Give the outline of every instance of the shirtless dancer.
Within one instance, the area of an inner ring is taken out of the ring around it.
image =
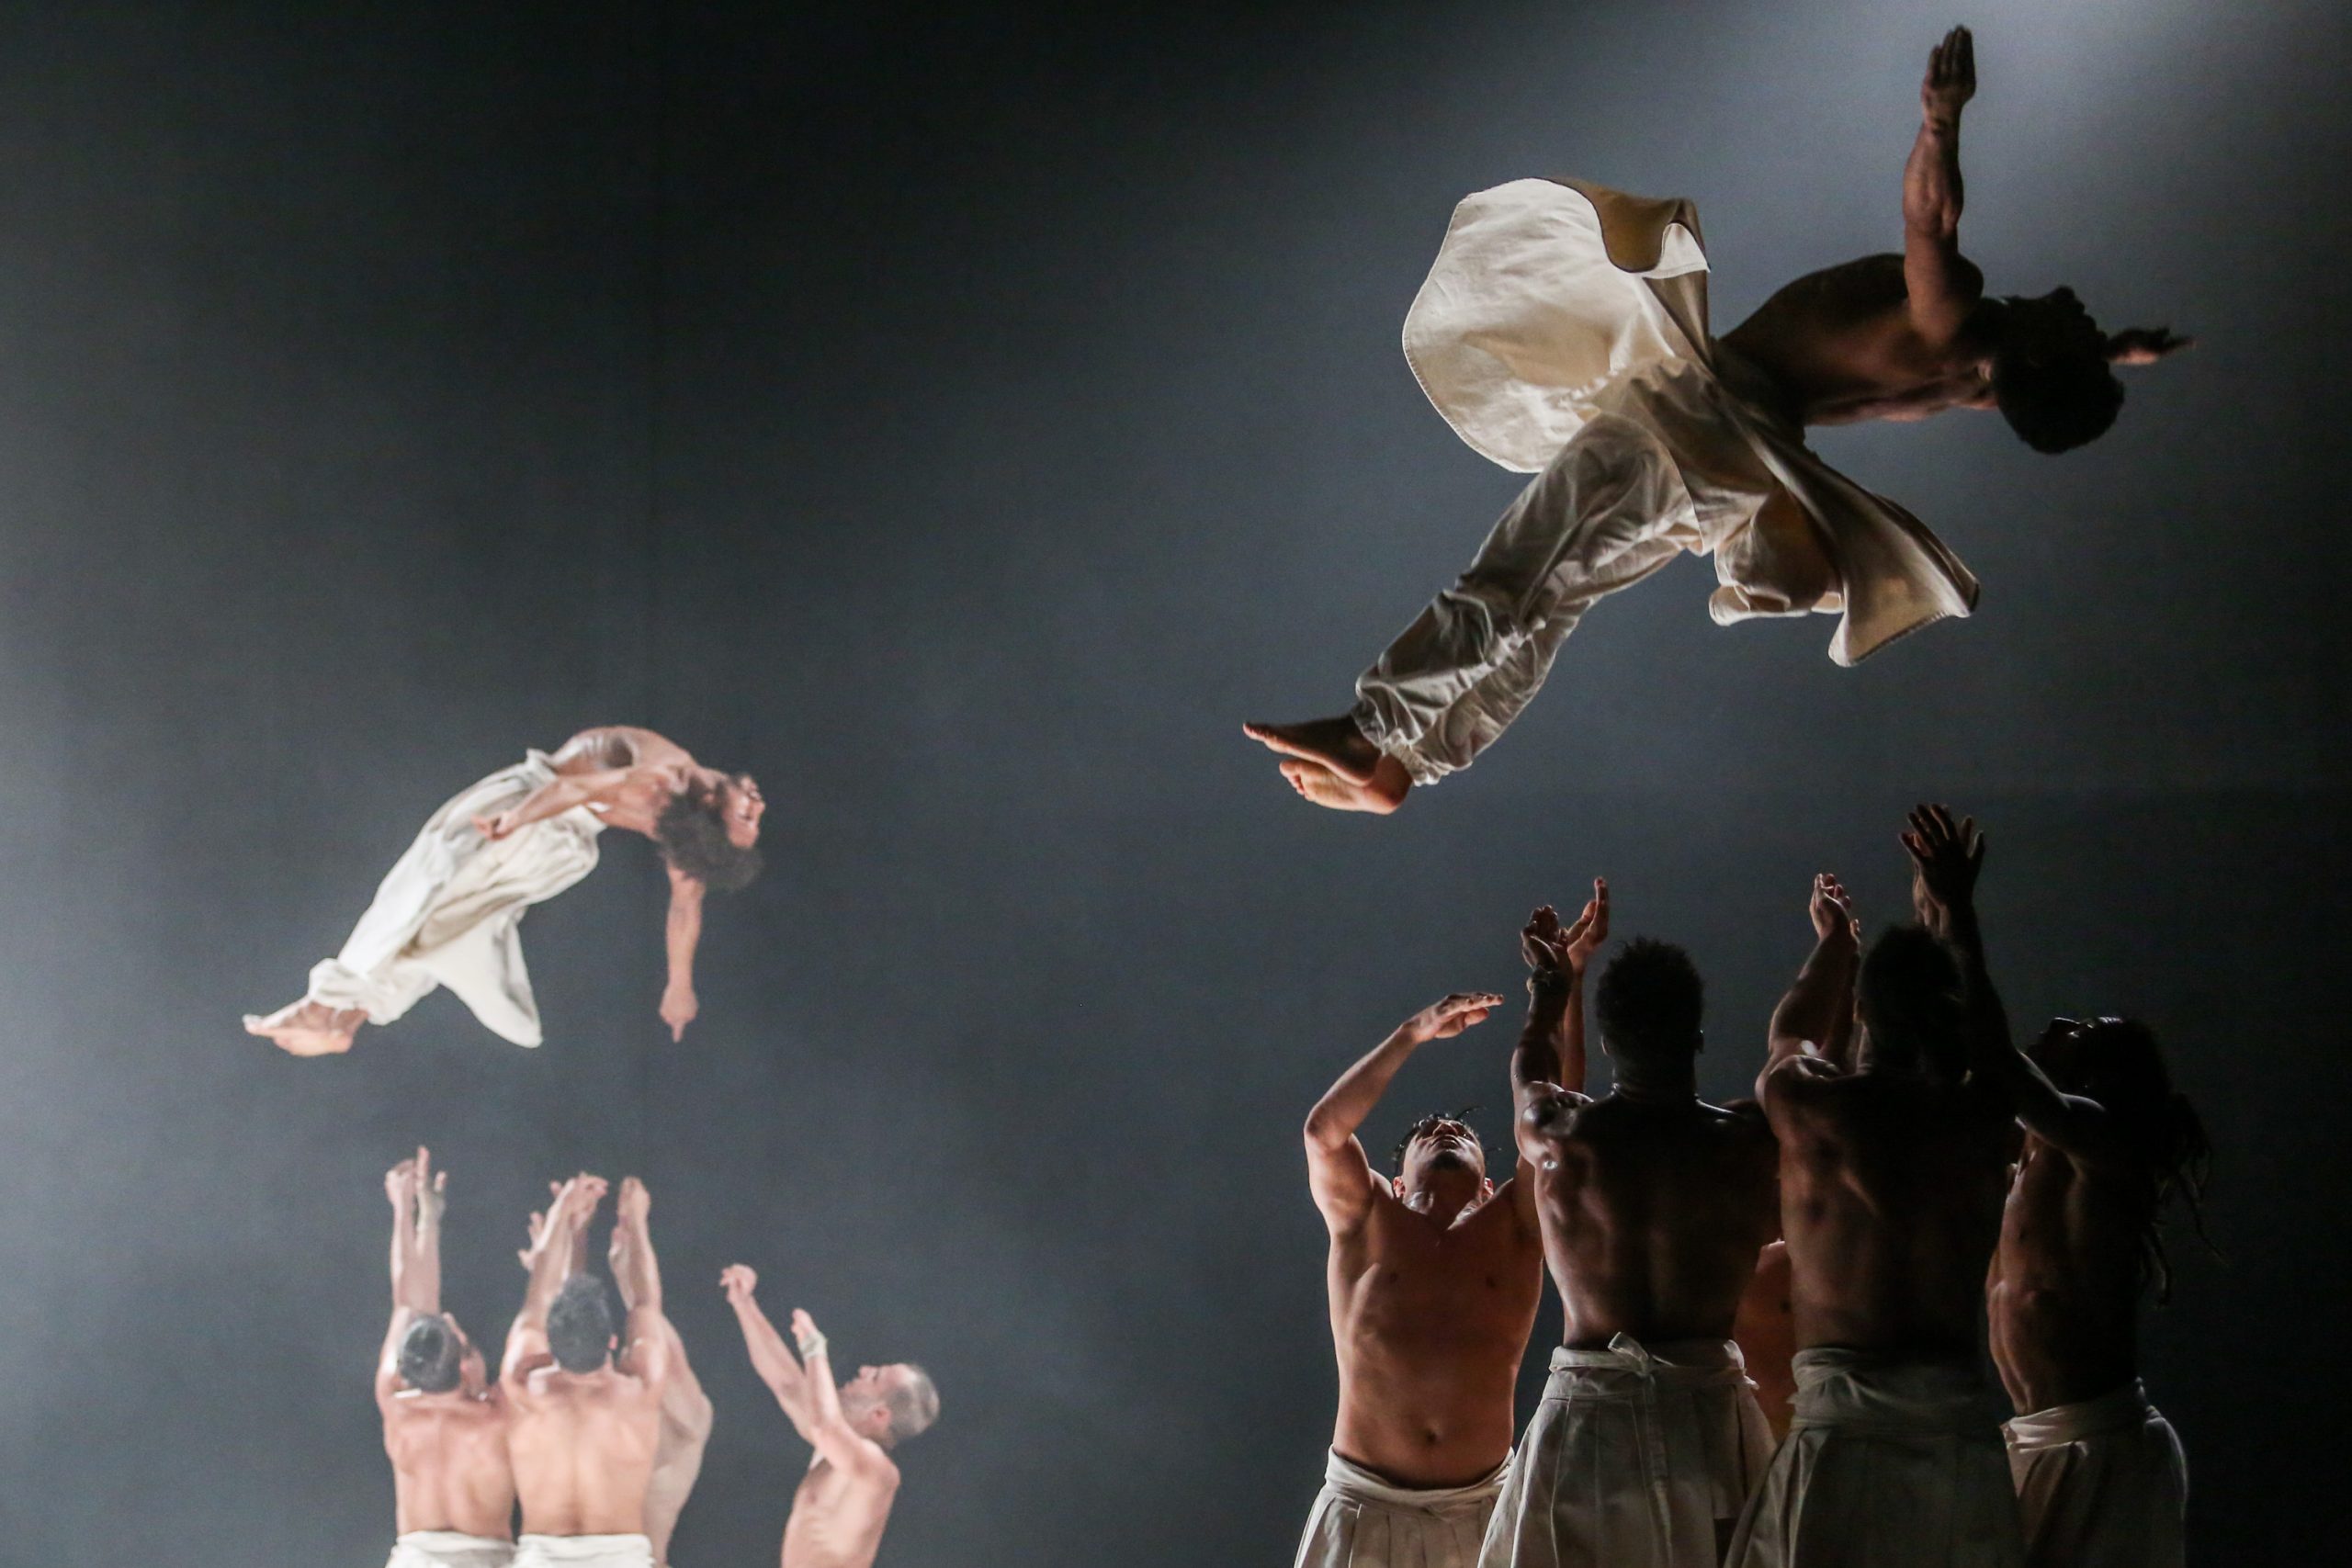
[[[751,776],[707,769],[675,743],[650,730],[616,725],[581,731],[551,756],[536,751],[467,789],[437,810],[384,881],[339,954],[314,966],[305,998],[266,1016],[246,1016],[245,1028],[299,1056],[345,1053],[362,1023],[389,1024],[439,986],[447,986],[487,1028],[519,1045],[537,1046],[542,1032],[517,930],[526,910],[582,881],[598,862],[597,835],[610,826],[652,838],[666,861],[672,892],[665,932],[670,972],[659,1012],[676,1040],[697,1014],[693,969],[707,889],[733,890],[747,885],[761,868],[756,845],[765,805]]]
[[[737,1315],[753,1367],[815,1453],[796,1492],[782,1544],[782,1568],[868,1568],[875,1560],[900,1484],[900,1472],[889,1455],[897,1444],[921,1433],[935,1421],[940,1408],[936,1390],[923,1370],[910,1363],[862,1367],[854,1381],[835,1387],[825,1337],[806,1312],[795,1310],[791,1320],[799,1356],[797,1360],[756,1301],[757,1275],[739,1263],[723,1270],[721,1287]]]
[[[2115,1019],[2054,1021],[2027,1057],[1995,1057],[2028,1135],[2006,1208],[1987,1292],[1993,1355],[2018,1416],[2007,1425],[2010,1463],[2020,1497],[2029,1563],[2034,1568],[2179,1568],[2185,1558],[2186,1463],[2175,1431],[2149,1402],[2137,1372],[2137,1304],[2151,1282],[2170,1283],[2156,1224],[2175,1192],[2194,1205],[2207,1148],[2201,1123],[2185,1099],[2174,1092],[2154,1034],[2141,1024]],[[1971,822],[1956,825],[1940,807],[1917,814],[1908,841],[1917,859],[1916,896],[1928,922],[1959,948],[1975,986],[1990,995],[1972,892],[1983,848]]]
[[[527,1294],[507,1340],[502,1377],[509,1407],[509,1445],[524,1529],[514,1559],[515,1568],[652,1568],[654,1559],[647,1530],[647,1495],[660,1450],[664,1392],[673,1372],[671,1333],[663,1317],[658,1266],[647,1226],[650,1198],[636,1178],[623,1182],[616,1223],[628,1233],[623,1252],[629,1272],[626,1347],[615,1334],[602,1284],[590,1274],[571,1272],[571,1254],[607,1187],[601,1179],[583,1174],[564,1184],[532,1238]]]
[[[1702,1047],[1702,983],[1683,950],[1648,939],[1634,942],[1602,973],[1595,1001],[1601,1043],[1616,1069],[1611,1092],[1593,1100],[1564,1082],[1550,1024],[1575,987],[1557,916],[1544,908],[1524,933],[1533,1010],[1513,1067],[1521,1168],[1531,1168],[1546,1258],[1565,1307],[1565,1337],[1485,1542],[1482,1568],[1717,1568],[1740,1509],[1770,1453],[1771,1438],[1731,1334],[1763,1246],[1779,1231],[1775,1140],[1753,1101],[1718,1108],[1698,1099],[1694,1060]]]
[[[660,1321],[669,1353],[671,1373],[662,1393],[661,1433],[646,1498],[646,1530],[657,1568],[668,1568],[670,1545],[678,1519],[698,1477],[714,1419],[713,1406],[692,1370],[684,1343],[673,1323],[665,1316]],[[607,1257],[626,1312],[633,1311],[637,1266],[630,1251],[632,1231],[627,1224],[614,1227]],[[567,1278],[583,1273],[586,1263],[586,1232],[594,1212],[586,1205],[573,1205],[575,1225]],[[531,1235],[535,1245],[546,1220],[544,1214],[533,1213]],[[533,1250],[526,1247],[519,1255],[526,1272],[532,1266]],[[551,1190],[560,1202],[562,1184],[551,1183]]]
[[[1922,88],[1924,119],[1904,174],[1904,253],[1870,256],[1797,279],[1721,340],[1709,336],[1696,214],[1687,202],[1651,202],[1574,181],[1521,180],[1465,199],[1406,326],[1406,351],[1425,392],[1471,446],[1507,468],[1540,474],[1499,521],[1467,573],[1430,604],[1361,679],[1349,714],[1299,724],[1250,724],[1245,732],[1283,756],[1283,778],[1309,802],[1338,809],[1390,813],[1419,785],[1464,767],[1519,715],[1583,611],[1689,550],[1716,556],[1715,619],[1843,611],[1831,658],[1848,664],[1920,625],[1971,612],[1978,588],[1965,568],[1910,514],[1830,470],[1804,445],[1803,427],[1994,408],[2038,451],[2063,452],[2104,432],[2123,398],[2111,364],[2147,364],[2187,344],[2163,329],[2103,333],[2066,288],[2038,298],[1991,298],[1960,247],[1959,117],[1975,87],[1972,37],[1957,28],[1933,51]]]
[[[515,1493],[507,1453],[507,1408],[498,1388],[487,1385],[483,1358],[455,1320],[440,1309],[440,1226],[446,1201],[446,1172],[432,1171],[428,1151],[422,1147],[386,1174],[386,1190],[394,1213],[390,1261],[393,1310],[374,1380],[385,1448],[394,1472],[398,1537],[387,1568],[503,1568],[513,1556],[512,1518]]]
[[[1455,993],[1414,1015],[1340,1078],[1313,1109],[1304,1131],[1312,1195],[1330,1234],[1328,1273],[1330,1320],[1340,1379],[1339,1408],[1325,1477],[1297,1551],[1297,1568],[1469,1568],[1501,1489],[1514,1427],[1513,1388],[1541,1295],[1540,1239],[1525,1160],[1499,1190],[1487,1177],[1484,1151],[1472,1130],[1453,1117],[1427,1117],[1407,1131],[1394,1179],[1376,1176],[1355,1133],[1408,1058],[1428,1041],[1454,1037],[1488,1016],[1503,998],[1491,993]],[[1563,942],[1574,1004],[1554,1009],[1541,1022],[1580,1078],[1583,1051],[1580,979],[1586,958],[1606,933],[1605,889]]]
[[[2006,1193],[2012,1108],[1987,1068],[1986,1033],[1973,1024],[1988,996],[1966,987],[1954,954],[1924,928],[1898,927],[1879,939],[1855,981],[1856,934],[1848,897],[1833,878],[1820,877],[1811,897],[1816,945],[1773,1021],[1770,1059],[1758,1088],[1780,1146],[1781,1213],[1792,1275],[1796,1395],[1792,1427],[1750,1499],[1725,1560],[1732,1568],[1853,1568],[1900,1562],[1908,1568],[2016,1568],[2023,1551],[1995,1402],[1981,1374],[1980,1303]],[[1829,1052],[1849,998],[1859,997],[1860,1028],[1851,1063]]]

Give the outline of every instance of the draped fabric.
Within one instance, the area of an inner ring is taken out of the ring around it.
[[[654,1568],[649,1538],[642,1534],[611,1534],[568,1536],[526,1534],[518,1539],[512,1568]]]
[[[1295,1568],[1474,1568],[1488,1517],[1503,1484],[1504,1468],[1468,1486],[1419,1490],[1396,1485],[1332,1452],[1327,1461],[1326,1483],[1315,1502],[1296,1555]]]
[[[1798,1389],[1792,1425],[1747,1505],[1726,1558],[1727,1568],[2019,1568],[2024,1561],[2018,1512],[1994,1402],[1974,1363],[1832,1348],[1799,1350],[1792,1364]]]
[[[2029,1568],[2177,1568],[2185,1562],[2185,1517],[2188,1480],[2184,1451],[2171,1425],[2151,1404],[2137,1380],[2098,1398],[2018,1416],[2007,1424],[2010,1469],[2019,1498]]]
[[[509,1568],[515,1551],[513,1542],[446,1530],[408,1531],[397,1538],[386,1568]]]
[[[1646,1345],[1622,1332],[1603,1350],[1555,1349],[1545,1392],[1519,1449],[1484,1543],[1480,1568],[1718,1568],[1718,1525],[1730,1526],[1771,1451],[1770,1436],[1736,1344],[1712,1339]]]

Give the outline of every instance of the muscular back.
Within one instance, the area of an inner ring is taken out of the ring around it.
[[[1801,277],[1779,290],[1722,341],[1770,374],[1795,404],[1805,424],[1839,424],[1876,419],[1916,420],[1955,406],[1990,406],[1990,388],[1980,368],[1990,351],[1989,337],[1972,324],[1949,342],[1934,342],[1921,333],[1912,317],[1902,254],[1887,254],[1864,257]],[[1973,299],[1982,292],[1981,274],[1962,258],[1952,258]]]
[[[1514,1387],[1541,1292],[1539,1238],[1516,1210],[1509,1186],[1445,1224],[1408,1208],[1380,1184],[1363,1223],[1332,1237],[1329,1266],[1329,1305],[1340,1374],[1340,1405],[1333,1446],[1342,1456],[1404,1484],[1432,1487],[1469,1483],[1494,1470],[1509,1453],[1515,1432]]]
[[[514,1399],[509,1428],[509,1450],[526,1532],[558,1536],[645,1533],[645,1495],[657,1453],[661,1427],[661,1398],[641,1381],[609,1368],[579,1375],[545,1366],[526,1374],[526,1396]]]
[[[2030,1135],[2004,1212],[1987,1295],[1991,1348],[2016,1409],[2027,1413],[2096,1397],[2136,1377],[2137,1304],[2141,1290],[2141,1242],[2155,1197],[2144,1177],[2131,1168],[2080,1160]]]
[[[887,1462],[865,1472],[833,1465],[820,1456],[814,1461],[797,1488],[783,1540],[782,1568],[869,1568],[875,1560],[892,1508],[899,1483],[898,1471]]]
[[[402,1534],[423,1530],[451,1530],[494,1540],[509,1540],[515,1491],[508,1457],[506,1406],[495,1392],[479,1398],[460,1393],[429,1394],[406,1390],[381,1401],[384,1447],[395,1475],[397,1529]]]
[[[1573,1348],[1602,1348],[1620,1331],[1646,1341],[1729,1337],[1760,1251],[1779,1226],[1773,1138],[1755,1106],[1726,1110],[1694,1100],[1656,1105],[1610,1096],[1558,1114],[1544,1139],[1551,1152],[1535,1179],[1544,1254],[1566,1306],[1565,1343]]]
[[[2000,1225],[2007,1179],[2010,1119],[1987,1094],[1891,1074],[1839,1074],[1800,1058],[1775,1069],[1768,1083],[1768,1108],[1779,1139],[1782,1219],[1792,1273],[1792,1303],[1797,1345],[1974,1355],[1982,1287]]]

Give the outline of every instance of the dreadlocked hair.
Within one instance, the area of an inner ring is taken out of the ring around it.
[[[2187,1211],[2199,1242],[2219,1256],[2205,1228],[2201,1200],[2209,1178],[2212,1150],[2201,1119],[2187,1097],[2174,1089],[2154,1032],[2138,1021],[2104,1016],[2084,1021],[2055,1040],[2043,1065],[2059,1089],[2095,1100],[2113,1117],[2140,1162],[2151,1202],[2142,1236],[2139,1286],[2143,1292],[2153,1287],[2160,1305],[2171,1300],[2172,1273],[2162,1234],[2177,1199]]]

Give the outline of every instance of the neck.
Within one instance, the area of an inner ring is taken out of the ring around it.
[[[1479,1179],[1461,1173],[1449,1173],[1428,1179],[1420,1185],[1408,1189],[1404,1198],[1405,1207],[1415,1213],[1448,1221],[1457,1216],[1478,1198]]]
[[[1687,1064],[1679,1069],[1653,1069],[1636,1073],[1619,1069],[1611,1091],[1618,1099],[1645,1103],[1679,1103],[1696,1100],[1695,1064]]]

